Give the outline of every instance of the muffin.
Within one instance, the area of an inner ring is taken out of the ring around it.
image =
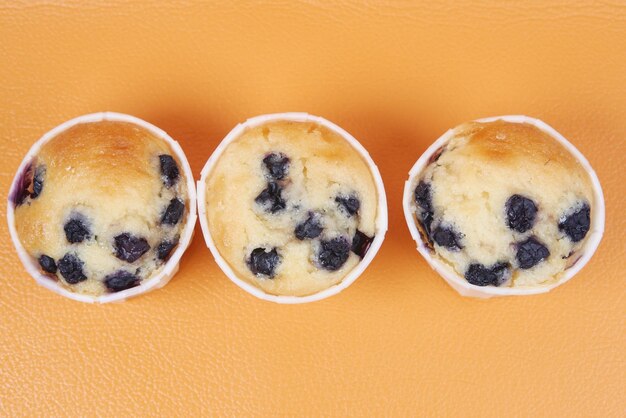
[[[303,114],[279,114],[258,117],[238,126],[228,135],[208,161],[198,185],[200,218],[207,243],[218,263],[233,281],[258,297],[279,302],[306,302],[333,294],[348,286],[367,266],[382,243],[387,223],[384,191],[377,168],[361,145],[347,133],[324,119]]]
[[[181,255],[189,243],[195,220],[195,191],[188,163],[178,144],[156,127],[130,116],[111,113],[103,113],[77,118],[62,125],[45,135],[29,152],[16,176],[9,199],[9,225],[20,256],[31,273],[42,284],[74,299],[103,302],[123,299],[165,284],[174,273]]]
[[[405,214],[420,251],[463,292],[478,295],[539,293],[550,289],[570,278],[591,256],[597,246],[603,230],[604,207],[601,189],[594,173],[584,157],[553,129],[534,119],[522,117],[501,117],[465,123],[448,132],[418,160],[405,189]]]

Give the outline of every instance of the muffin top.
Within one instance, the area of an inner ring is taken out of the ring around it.
[[[273,295],[305,296],[316,293],[340,282],[360,261],[367,251],[375,235],[378,197],[374,179],[366,162],[347,140],[331,130],[314,122],[276,121],[247,129],[225,148],[207,178],[206,187],[207,222],[213,240],[219,252],[239,278]]]
[[[590,176],[567,149],[551,136],[532,124],[498,120],[490,122],[470,122],[455,128],[453,136],[434,156],[414,184],[414,210],[419,229],[437,257],[452,266],[457,273],[471,284],[483,286],[531,287],[551,284],[558,280],[562,272],[578,260],[587,234],[594,205]]]
[[[185,177],[168,143],[144,128],[129,122],[101,121],[74,125],[46,142],[22,174],[14,196],[16,232],[25,250],[38,261],[43,272],[72,292],[94,296],[125,290],[148,280],[160,269],[178,243],[182,227],[189,211]]]

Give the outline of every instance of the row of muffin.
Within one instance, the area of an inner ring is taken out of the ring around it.
[[[35,143],[22,162],[11,187],[8,204],[9,229],[18,254],[27,271],[40,284],[67,297],[86,302],[119,301],[165,285],[172,278],[193,235],[197,206],[204,239],[221,270],[237,285],[259,298],[281,303],[299,303],[322,299],[345,289],[365,270],[380,248],[387,230],[387,210],[384,186],[378,169],[364,147],[346,131],[323,118],[297,112],[254,117],[232,129],[208,160],[196,186],[182,147],[161,129],[132,116],[107,112],[77,117],[51,130]],[[604,228],[604,203],[600,184],[588,161],[564,137],[540,120],[522,116],[506,116],[468,122],[446,132],[416,162],[405,185],[403,204],[408,227],[422,256],[459,293],[469,296],[521,295],[545,292],[569,280],[586,264],[599,244]]]

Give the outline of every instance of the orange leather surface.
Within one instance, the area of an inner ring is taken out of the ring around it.
[[[119,305],[92,306],[66,300],[36,285],[25,273],[12,247],[5,222],[0,223],[0,414],[6,416],[252,415],[537,416],[623,416],[626,411],[626,327],[624,185],[626,118],[626,4],[622,2],[457,2],[331,2],[309,1],[139,3],[111,0],[58,3],[0,2],[0,188],[5,194],[24,153],[45,131],[74,116],[107,109],[133,114],[162,127],[183,145],[196,176],[215,146],[235,124],[257,114],[283,111],[305,111],[327,117],[357,136],[378,163],[389,197],[390,230],[379,254],[364,275],[340,295],[309,305],[281,306],[257,300],[232,284],[217,268],[198,230],[175,278],[167,287]],[[570,139],[590,160],[603,184],[607,206],[606,234],[596,255],[577,278],[547,295],[479,301],[460,297],[431,271],[415,250],[402,214],[401,193],[409,169],[426,147],[447,129],[470,119],[503,114],[527,114],[544,120]]]

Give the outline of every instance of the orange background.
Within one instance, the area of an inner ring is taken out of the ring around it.
[[[23,270],[10,242],[5,223],[0,223],[0,411],[2,415],[198,415],[304,415],[591,416],[624,416],[626,409],[626,293],[624,289],[624,183],[626,119],[626,2],[581,3],[480,1],[462,7],[457,2],[354,2],[286,1],[143,4],[109,1],[60,3],[0,2],[0,137],[2,152],[0,188],[5,193],[24,154],[45,131],[74,116],[108,109],[137,115],[168,131],[184,147],[196,176],[220,140],[236,123],[258,114],[285,111],[305,111],[331,119],[357,137],[379,165],[388,193],[390,229],[380,253],[363,276],[341,295],[309,305],[282,306],[257,300],[236,287],[219,271],[203,241],[199,227],[177,275],[167,287],[119,305],[92,306],[66,300],[36,285]],[[437,276],[417,253],[402,216],[401,193],[409,168],[430,143],[451,126],[478,117],[522,113],[541,118],[563,133],[590,159],[603,185],[607,204],[606,234],[596,256],[574,280],[547,295],[479,301],[460,297]]]

